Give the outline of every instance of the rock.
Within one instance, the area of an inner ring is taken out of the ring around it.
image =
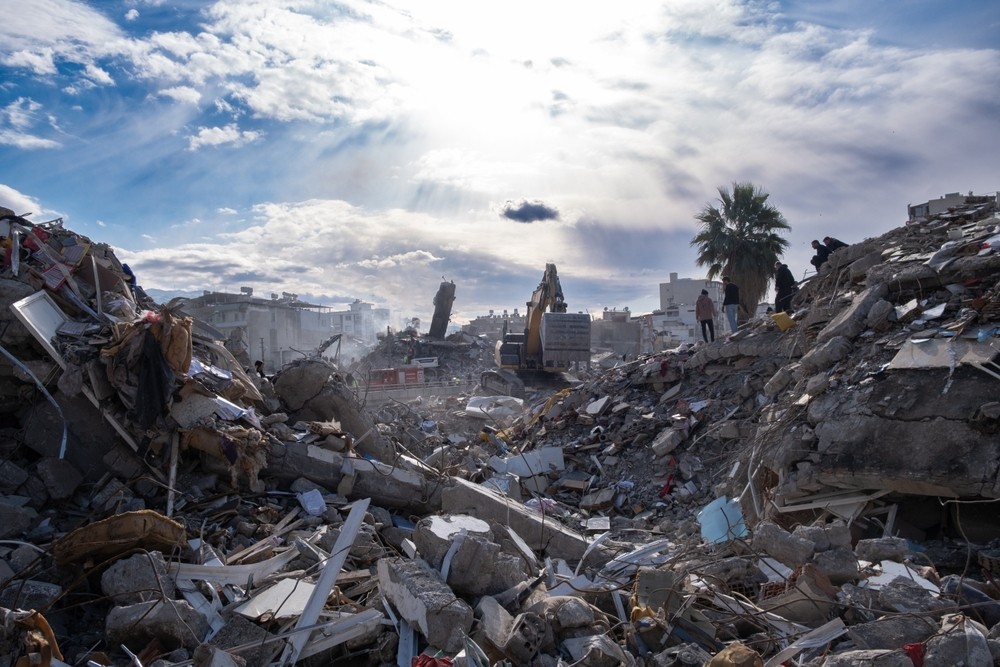
[[[209,629],[208,623],[205,617],[184,600],[165,599],[138,603],[127,606],[118,606],[111,609],[106,618],[105,625],[105,634],[110,645],[126,644],[134,651],[142,650],[151,639],[157,639],[168,649],[183,647],[192,650],[203,640]]]
[[[815,549],[815,545],[810,541],[793,535],[773,523],[765,521],[758,525],[754,530],[752,542],[754,549],[762,551],[791,568],[795,568],[809,561]]]
[[[74,493],[83,480],[82,474],[67,460],[51,457],[40,459],[36,466],[36,472],[43,482],[50,497],[57,500],[68,498]]]
[[[876,563],[886,560],[901,562],[910,550],[906,540],[898,537],[882,537],[884,538],[860,539],[854,549],[858,559]]]
[[[867,667],[913,667],[911,660],[899,649],[892,650],[855,650],[832,654],[822,663],[822,667],[856,667],[860,665]]]
[[[378,561],[378,578],[381,592],[405,620],[418,629],[432,646],[452,653],[461,650],[463,643],[463,636],[469,632],[473,619],[473,611],[465,601],[458,599],[449,587],[441,579],[439,574],[422,561],[411,561],[401,558],[383,558]]]
[[[116,561],[102,573],[101,584],[103,592],[114,599],[116,604],[124,606],[143,602],[175,597],[175,579],[169,575],[166,562],[159,551],[138,554]]]

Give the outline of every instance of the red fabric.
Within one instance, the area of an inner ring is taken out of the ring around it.
[[[915,667],[923,667],[924,661],[924,652],[925,646],[921,643],[910,643],[904,645],[903,650],[905,655],[909,658]]]
[[[411,661],[411,667],[450,667],[454,663],[450,657],[443,657],[437,658],[424,654],[414,657]]]

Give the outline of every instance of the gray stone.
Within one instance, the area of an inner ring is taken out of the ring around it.
[[[972,621],[959,614],[944,618],[939,633],[927,640],[924,655],[924,667],[952,667],[959,665],[970,667],[990,667],[994,665],[993,656],[987,639]]]
[[[793,535],[772,522],[765,521],[759,524],[754,531],[752,542],[754,549],[764,552],[793,569],[809,561],[816,547],[811,541]]]
[[[116,604],[125,606],[148,601],[176,597],[175,579],[169,575],[166,562],[159,551],[138,554],[118,560],[105,570],[100,578],[103,592],[114,600]]]
[[[852,348],[851,339],[846,336],[834,336],[812,348],[799,362],[803,373],[810,375],[823,372],[827,370],[850,354]]]
[[[956,610],[957,606],[955,602],[940,598],[914,581],[904,576],[898,576],[879,590],[878,601],[883,609],[900,613],[913,614],[922,614],[930,616],[939,616]]]
[[[764,393],[768,398],[773,399],[785,389],[792,381],[793,377],[792,370],[787,366],[783,366],[777,370],[774,374],[765,384],[764,389]]]
[[[876,328],[888,320],[894,313],[894,307],[892,303],[882,298],[874,304],[869,312],[865,322],[868,328]]]
[[[452,653],[459,651],[463,645],[463,636],[469,632],[473,621],[473,612],[469,605],[457,597],[441,579],[439,574],[422,561],[412,561],[401,558],[381,558],[377,565],[380,591],[404,619],[419,630],[433,647]]]
[[[859,540],[855,548],[855,553],[858,559],[876,563],[886,560],[901,562],[910,551],[907,541],[903,538],[895,537],[884,537]]]
[[[466,515],[435,515],[423,519],[418,522],[413,533],[413,540],[421,556],[435,569],[440,569],[444,557],[454,540],[455,536],[464,530],[469,535],[492,538],[492,532],[488,523],[484,520]]]
[[[811,541],[814,545],[815,551],[820,552],[825,551],[830,549],[829,537],[826,530],[823,526],[809,525],[804,525],[800,524],[793,529],[792,534],[797,537]]]
[[[569,560],[580,560],[590,543],[581,535],[563,526],[551,518],[545,516],[488,489],[454,477],[447,488],[442,490],[441,497],[444,511],[456,514],[467,514],[489,521],[495,521],[507,525],[523,538],[533,550],[554,557]],[[596,549],[592,552],[596,556],[608,556],[603,551]]]
[[[273,382],[275,392],[280,399],[293,411],[301,409],[307,401],[317,396],[328,382],[335,369],[327,363],[321,362],[299,364],[283,369],[279,376]]]
[[[866,329],[865,320],[873,305],[888,294],[888,287],[884,284],[878,284],[867,289],[853,298],[852,303],[837,314],[817,336],[816,342],[821,344],[839,336],[852,340]]]
[[[865,667],[913,667],[911,660],[899,649],[893,650],[855,650],[829,655],[822,663],[822,667],[857,667],[861,664]]]
[[[448,572],[447,584],[460,595],[476,596],[498,592],[503,589],[493,585],[495,563],[500,551],[500,546],[479,535],[467,535],[460,543],[452,558]]]
[[[82,482],[83,478],[79,471],[68,461],[63,459],[48,457],[40,460],[36,467],[36,472],[44,483],[47,491],[51,498],[59,500],[71,497]]]
[[[29,476],[27,472],[19,466],[9,460],[4,460],[0,462],[0,493],[7,494],[15,493],[20,486],[27,480]]]
[[[35,609],[49,609],[63,594],[62,587],[53,583],[31,580],[12,580],[0,592],[0,606],[9,609],[22,609],[26,610]]]
[[[116,646],[123,643],[135,651],[141,650],[153,639],[158,639],[168,651],[182,646],[192,651],[204,639],[209,629],[208,623],[204,616],[193,608],[185,600],[163,600],[143,602],[127,606],[118,606],[111,609],[106,618],[105,633],[109,645]]]
[[[671,427],[668,427],[660,432],[656,437],[650,447],[656,457],[661,457],[665,456],[673,451],[684,441],[685,437],[683,433]]]
[[[849,270],[851,280],[855,282],[862,280],[867,276],[869,270],[882,264],[882,256],[880,250],[875,250],[871,252],[851,263]]]
[[[836,585],[841,585],[848,582],[857,582],[860,578],[860,570],[858,561],[853,551],[848,548],[841,547],[814,554],[813,561],[817,567]]]
[[[21,535],[32,526],[37,517],[36,511],[30,508],[18,506],[4,502],[4,498],[0,498],[0,539],[7,538],[15,538]]]
[[[246,661],[246,667],[265,667],[272,652],[277,643],[264,643],[275,636],[264,628],[239,614],[230,614],[225,617],[226,623],[212,638],[211,643],[216,646],[242,658]],[[239,650],[235,647],[244,647]]]
[[[848,627],[848,635],[860,649],[897,649],[908,643],[923,642],[937,631],[937,625],[929,620],[918,616],[894,616],[890,615],[871,622],[854,624]]]

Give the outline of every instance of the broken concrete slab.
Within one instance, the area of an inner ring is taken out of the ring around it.
[[[448,487],[441,491],[442,507],[447,512],[471,515],[489,521],[493,521],[509,526],[521,536],[534,551],[556,558],[575,560],[582,558],[589,544],[586,538],[564,526],[553,518],[533,511],[521,504],[497,493],[459,478],[452,478]]]
[[[401,558],[385,558],[378,561],[378,576],[381,592],[404,620],[418,628],[431,645],[449,652],[457,652],[463,647],[463,636],[470,631],[473,620],[473,610],[466,602],[458,598],[441,579],[439,574],[422,561],[414,561]]]
[[[150,551],[119,560],[111,564],[101,575],[101,586],[104,594],[110,596],[118,605],[127,606],[136,603],[175,597],[176,590],[174,577],[169,576],[166,562],[159,551]]]
[[[124,606],[113,607],[106,618],[105,631],[108,641],[114,644],[124,644],[140,651],[151,639],[157,639],[164,647],[171,649],[182,647],[192,650],[203,641],[209,629],[207,620],[184,600],[163,599]]]

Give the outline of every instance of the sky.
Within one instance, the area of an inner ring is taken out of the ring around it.
[[[990,194],[1000,189],[1000,4],[994,0],[795,0],[544,1],[184,0],[5,0],[0,30],[0,204],[39,223],[59,218],[75,232],[111,246],[147,290],[190,295],[252,287],[256,295],[289,292],[313,303],[342,307],[358,299],[430,325],[434,295],[443,279],[457,285],[452,321],[460,324],[489,311],[524,309],[549,262],[556,265],[569,311],[598,313],[606,308],[643,313],[659,307],[659,285],[671,276],[705,278],[690,242],[699,227],[695,215],[738,181],[762,187],[789,223],[787,264],[799,278],[809,266],[810,240],[830,235],[852,243],[904,224],[907,206],[955,192]]]

